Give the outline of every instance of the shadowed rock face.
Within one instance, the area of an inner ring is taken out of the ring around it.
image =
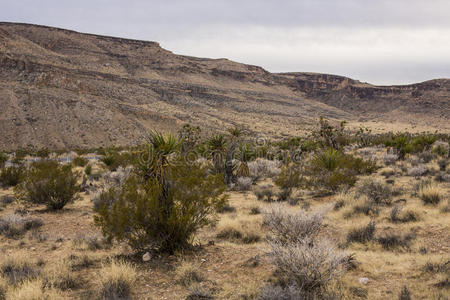
[[[85,34],[54,28],[26,24],[0,23],[0,149],[11,149],[30,146],[57,148],[136,144],[142,141],[148,129],[175,130],[187,122],[218,131],[234,125],[244,125],[254,132],[272,136],[297,133],[301,127],[305,131],[322,115],[333,119],[397,121],[437,126],[446,132],[450,114],[450,80],[443,79],[405,86],[375,86],[340,76],[308,73],[270,73],[259,67],[237,63],[224,59],[206,59],[176,55],[160,47],[157,43]]]

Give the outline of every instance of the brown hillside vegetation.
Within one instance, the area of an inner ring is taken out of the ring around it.
[[[208,59],[177,55],[160,47],[158,43],[101,36],[42,26],[0,22],[0,149],[7,150],[30,146],[55,148],[92,147],[111,145],[127,145],[140,143],[149,129],[173,131],[188,123],[219,131],[234,125],[246,126],[251,131],[271,136],[278,136],[307,130],[319,116],[349,121],[351,127],[363,124],[377,131],[398,130],[420,131],[424,130],[450,132],[450,79],[442,79],[404,86],[375,86],[340,76],[309,73],[271,73],[259,67],[238,63],[225,59]]]

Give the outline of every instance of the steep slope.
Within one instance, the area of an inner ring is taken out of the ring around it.
[[[396,87],[376,87],[343,77],[329,75],[302,73],[272,74],[259,67],[237,63],[224,59],[205,59],[176,55],[160,47],[157,43],[93,35],[42,26],[0,22],[0,149],[34,146],[55,148],[135,144],[141,142],[148,129],[175,130],[185,122],[200,125],[211,130],[221,130],[236,124],[244,125],[254,132],[270,135],[290,134],[307,129],[321,114],[330,118],[354,121],[362,118],[377,120],[391,120],[399,111],[406,121],[412,116],[421,123],[443,124],[443,130],[448,130],[450,80],[437,80],[416,85]]]

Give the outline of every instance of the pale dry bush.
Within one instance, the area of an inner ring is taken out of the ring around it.
[[[399,158],[400,157],[396,154],[388,153],[382,156],[382,159],[385,165],[391,165],[395,164],[395,163]]]
[[[27,231],[32,229],[36,229],[42,226],[43,222],[41,218],[25,217],[18,214],[10,214],[0,218],[0,235],[4,235],[10,238],[16,238],[21,236]]]
[[[379,204],[390,205],[392,202],[393,191],[390,186],[382,182],[371,178],[367,178],[358,186],[356,192],[357,196],[366,196],[369,200],[374,202],[375,204]]]
[[[123,184],[128,178],[131,174],[133,170],[133,166],[128,166],[125,168],[121,166],[119,166],[116,171],[111,171],[107,172],[102,176],[105,183],[106,187],[117,186],[119,186]]]
[[[238,177],[236,181],[236,185],[235,188],[240,191],[246,191],[250,190],[251,187],[253,182],[251,178],[249,177]]]
[[[307,213],[300,211],[294,214],[290,212],[281,205],[272,205],[269,209],[264,212],[263,223],[269,230],[271,234],[271,240],[276,241],[279,243],[284,244],[301,242],[306,238],[314,238],[319,232],[326,213],[329,208],[324,208],[314,212]]]
[[[260,178],[261,177],[267,177],[271,178],[275,177],[279,175],[281,171],[281,163],[280,161],[270,160],[262,158],[259,158],[255,160],[248,163],[248,166],[252,177]]]
[[[17,287],[13,289],[7,293],[6,300],[56,300],[67,299],[61,295],[57,290],[50,288],[44,288],[43,280],[39,279],[35,279],[33,280],[28,280],[24,282]]]
[[[420,177],[428,173],[428,170],[426,166],[422,165],[419,165],[412,167],[408,169],[408,175],[414,177]]]
[[[118,261],[112,261],[109,265],[103,266],[101,270],[99,275],[100,279],[99,299],[105,300],[116,299],[129,299],[131,296],[132,289],[135,282],[137,278],[137,273],[135,267],[131,264],[126,262]]]
[[[326,286],[332,280],[338,277],[347,267],[347,255],[334,247],[333,244],[326,240],[319,240],[313,241],[309,239],[304,240],[286,245],[274,242],[271,243],[271,251],[270,256],[273,263],[277,269],[277,277],[282,285],[294,285],[299,289],[305,291],[310,291],[320,289]]]

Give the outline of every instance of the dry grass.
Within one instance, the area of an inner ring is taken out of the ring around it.
[[[36,279],[34,280],[27,280],[7,294],[6,300],[56,300],[67,299],[55,289],[43,288],[44,285],[41,279]]]
[[[122,261],[111,261],[110,265],[103,266],[99,273],[100,281],[100,286],[98,299],[106,300],[115,299],[130,299],[134,285],[137,279],[138,274],[135,268],[132,264]]]
[[[19,251],[7,256],[3,257],[0,263],[0,270],[1,274],[4,278],[8,279],[9,283],[13,285],[20,283],[26,280],[31,278],[35,278],[38,274],[37,266],[32,260],[31,262],[29,255],[24,251]]]
[[[79,279],[74,276],[72,269],[72,265],[66,260],[61,260],[63,261],[53,262],[44,269],[43,274],[43,278],[45,286],[54,288],[62,290],[73,289],[79,287],[81,283]]]
[[[431,182],[427,183],[420,186],[418,192],[418,196],[424,203],[425,204],[437,204],[441,201],[443,193],[442,190],[439,185]]]
[[[176,270],[175,273],[175,277],[178,282],[184,286],[188,287],[195,283],[198,283],[203,281],[204,279],[203,275],[199,271],[201,267],[200,264],[196,264],[191,262],[183,261],[180,265]]]

